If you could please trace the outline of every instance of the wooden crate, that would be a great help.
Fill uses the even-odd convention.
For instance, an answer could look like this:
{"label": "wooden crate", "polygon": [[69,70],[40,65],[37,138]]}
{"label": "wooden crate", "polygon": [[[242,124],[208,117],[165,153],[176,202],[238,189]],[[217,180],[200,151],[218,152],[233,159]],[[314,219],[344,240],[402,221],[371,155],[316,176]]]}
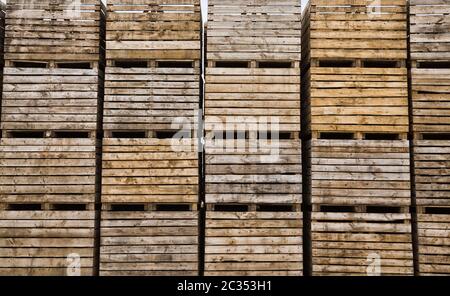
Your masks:
{"label": "wooden crate", "polygon": [[28,203],[32,202],[43,203],[48,202],[55,203],[95,203],[96,143],[95,139],[18,139],[2,138],[0,142],[0,198],[2,202],[17,203]]}
{"label": "wooden crate", "polygon": [[417,204],[421,206],[439,206],[450,207],[450,140],[424,140],[416,139],[414,143],[415,179],[416,195]]}
{"label": "wooden crate", "polygon": [[416,68],[412,68],[412,85],[413,131],[417,133],[450,133],[450,69]]}
{"label": "wooden crate", "polygon": [[106,32],[107,60],[199,60],[201,56],[201,23],[200,0],[143,0],[139,1],[129,0],[112,0],[107,2],[107,28]]}
{"label": "wooden crate", "polygon": [[302,228],[302,212],[298,211],[288,212],[228,212],[208,211],[206,217],[205,276],[301,276],[303,271]]}
{"label": "wooden crate", "polygon": [[372,268],[379,262],[381,269],[379,275],[413,275],[413,249],[411,234],[411,218],[409,213],[365,213],[343,212],[312,212],[312,255],[313,275],[320,276],[356,275],[360,276],[372,274],[378,270]]}
{"label": "wooden crate", "polygon": [[328,67],[311,67],[308,71],[310,82],[307,108],[311,118],[310,128],[312,132],[359,132],[404,133],[408,132],[409,119],[408,114],[408,95],[407,68],[400,68]]}
{"label": "wooden crate", "polygon": [[193,203],[198,202],[199,164],[196,139],[174,142],[170,139],[122,139],[106,138],[103,142],[102,194],[102,202],[106,203],[135,202],[178,203]]}
{"label": "wooden crate", "polygon": [[194,211],[188,212],[137,212],[103,211],[101,224],[100,275],[105,276],[191,276],[198,275],[198,212]]}
{"label": "wooden crate", "polygon": [[35,1],[9,0],[7,4],[6,15],[5,59],[9,61],[87,61],[98,62],[100,56],[101,24],[104,20],[104,9],[101,0],[49,0]]}
{"label": "wooden crate", "polygon": [[257,1],[218,1],[209,1],[209,12],[207,34],[207,55],[205,111],[206,121],[212,123],[239,123],[244,122],[257,123],[263,118],[272,117],[279,121],[281,130],[288,131],[300,131],[300,86],[301,10],[299,1],[266,1],[262,3]]}
{"label": "wooden crate", "polygon": [[177,118],[184,118],[179,122],[193,125],[195,116],[200,104],[200,64],[197,60],[191,67],[183,68],[169,68],[159,67],[153,63],[154,67],[142,68],[124,68],[113,66],[107,66],[105,81],[104,130],[131,130],[142,129],[155,131],[160,130],[177,130],[178,126],[172,124],[177,122]]}
{"label": "wooden crate", "polygon": [[408,140],[388,141],[348,140],[312,140],[311,146],[312,156],[311,162],[312,198],[312,204],[387,206],[407,206],[411,205],[410,180],[410,165],[409,144]]}
{"label": "wooden crate", "polygon": [[411,58],[416,61],[429,61],[450,60],[450,41],[449,37],[450,19],[450,1],[446,0],[409,0],[410,20],[410,28]]}
{"label": "wooden crate", "polygon": [[0,276],[54,276],[77,275],[77,271],[71,267],[80,263],[79,275],[93,276],[94,236],[95,212],[90,210],[82,211],[57,211],[53,210],[43,211],[30,211],[0,210]]}
{"label": "wooden crate", "polygon": [[101,90],[99,86],[101,71],[97,69],[73,69],[10,67],[5,67],[4,72],[3,98],[2,109],[2,121],[1,128],[5,130],[61,130],[92,131],[97,130],[98,113],[100,109],[99,94]]}
{"label": "wooden crate", "polygon": [[446,207],[444,208],[419,208],[418,221],[419,247],[419,267],[420,275],[430,275],[434,276],[441,275],[450,275],[450,209]]}
{"label": "wooden crate", "polygon": [[272,146],[272,141],[268,142],[267,146],[262,146],[262,141],[241,140],[246,148],[237,148],[232,151],[227,151],[228,147],[232,147],[233,140],[224,140],[224,146],[218,141],[206,142],[205,161],[206,202],[211,204],[218,203],[275,203],[298,204],[302,202],[302,169],[301,144],[299,138],[290,140],[279,140],[279,144]]}
{"label": "wooden crate", "polygon": [[107,8],[106,44],[107,50],[106,56],[107,62],[105,88],[104,130],[130,130],[143,129],[156,131],[161,130],[178,130],[177,126],[171,125],[179,118],[184,118],[184,122],[193,123],[200,101],[201,37],[201,17],[199,0],[178,0],[174,1],[164,0],[143,0],[138,2],[130,0],[108,1]]}
{"label": "wooden crate", "polygon": [[310,117],[311,126],[305,125],[304,133],[315,132],[381,132],[404,133],[408,132],[408,90],[406,60],[407,56],[407,39],[406,0],[359,1],[333,0],[335,1],[313,0],[303,13],[302,78],[304,82],[303,109],[306,123]]}
{"label": "wooden crate", "polygon": [[401,60],[407,59],[407,0],[382,0],[378,1],[360,0],[311,0],[304,14],[304,25],[309,31],[310,37],[309,46],[311,59],[368,59]]}

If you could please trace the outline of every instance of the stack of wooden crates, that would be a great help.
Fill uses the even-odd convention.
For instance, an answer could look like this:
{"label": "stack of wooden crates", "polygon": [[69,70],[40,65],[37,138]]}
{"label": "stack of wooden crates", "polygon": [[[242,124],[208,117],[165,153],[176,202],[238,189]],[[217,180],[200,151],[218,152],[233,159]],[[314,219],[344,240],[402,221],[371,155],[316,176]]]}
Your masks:
{"label": "stack of wooden crates", "polygon": [[206,142],[205,153],[206,227],[205,250],[205,275],[301,275],[303,270],[302,259],[302,177],[300,131],[300,70],[301,12],[300,1],[294,0],[277,1],[273,0],[260,1],[254,0],[210,0],[207,27],[207,58],[205,97],[205,122]]}
{"label": "stack of wooden crates", "polygon": [[5,63],[3,83],[1,119],[2,137],[0,141],[0,245],[1,249],[0,275],[57,275],[76,274],[93,275],[94,240],[96,152],[96,134],[101,92],[102,75],[100,68],[102,41],[101,23],[104,19],[104,9],[100,0],[84,0],[75,5],[62,0],[24,1],[9,0],[6,8]]}
{"label": "stack of wooden crates", "polygon": [[407,56],[407,0],[364,1],[342,0],[311,0],[303,15],[302,81],[305,85],[302,106],[307,124],[304,132],[311,137],[304,150],[312,155],[308,164],[311,174],[305,177],[312,190],[309,194],[312,209],[311,217],[312,275],[413,275],[413,262],[410,205],[410,164],[408,134],[408,91],[406,62]]}
{"label": "stack of wooden crates", "polygon": [[104,130],[102,172],[102,193],[100,275],[198,275],[198,211],[199,159],[197,151],[197,132],[195,115],[200,103],[201,29],[200,0],[109,0],[107,4],[105,101],[104,108]]}
{"label": "stack of wooden crates", "polygon": [[419,270],[421,275],[450,275],[450,269],[450,203],[450,32],[450,0],[410,0],[410,25],[412,101],[412,130],[414,134],[414,159],[419,251]]}

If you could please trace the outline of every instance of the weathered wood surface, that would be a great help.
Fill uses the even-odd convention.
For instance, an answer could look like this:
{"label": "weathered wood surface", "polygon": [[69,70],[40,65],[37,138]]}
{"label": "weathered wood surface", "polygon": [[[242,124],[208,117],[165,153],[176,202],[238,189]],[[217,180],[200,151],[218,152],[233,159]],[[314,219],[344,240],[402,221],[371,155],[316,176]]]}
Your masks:
{"label": "weathered wood surface", "polygon": [[212,276],[295,276],[302,275],[303,266],[302,235],[302,212],[207,212],[206,220],[205,275]]}
{"label": "weathered wood surface", "polygon": [[265,120],[269,123],[278,123],[280,131],[287,131],[296,132],[300,131],[300,67],[298,65],[290,68],[234,68],[210,67],[206,68],[205,105],[205,120],[207,125],[251,123],[257,124]]}
{"label": "weathered wood surface", "polygon": [[366,68],[360,67],[348,68],[312,67],[306,73],[310,82],[308,102],[310,107],[311,125],[311,131],[330,132],[380,132],[407,133],[409,124],[408,113],[408,93],[407,68]]}
{"label": "weathered wood surface", "polygon": [[6,67],[4,71],[2,113],[2,129],[9,130],[60,130],[93,131],[97,129],[98,112],[99,108],[98,104],[99,88],[98,84],[99,78],[99,69],[66,69],[24,68]]}
{"label": "weathered wood surface", "polygon": [[74,270],[72,266],[76,263],[74,255],[79,256],[80,270],[80,275],[93,276],[94,238],[94,219],[95,213],[91,211],[0,211],[0,275],[7,276],[64,276],[73,274]]}
{"label": "weathered wood surface", "polygon": [[405,60],[407,56],[407,0],[385,0],[377,1],[355,0],[312,0],[310,6],[306,12],[307,16],[304,24],[310,31],[310,54],[312,59],[384,59]]}
{"label": "weathered wood surface", "polygon": [[415,140],[414,145],[415,176],[416,190],[416,196],[417,204],[421,206],[443,206],[450,207],[450,140]]}
{"label": "weathered wood surface", "polygon": [[198,186],[199,182],[198,167],[198,154],[196,149],[197,139],[188,140],[184,143],[176,143],[169,139],[112,139],[106,138],[103,145],[102,202],[115,203],[151,202],[156,203],[196,203],[198,199]]}
{"label": "weathered wood surface", "polygon": [[44,203],[93,203],[95,199],[95,139],[14,139],[2,138],[0,142],[0,196],[1,202],[14,203],[27,203],[31,202]]}
{"label": "weathered wood surface", "polygon": [[192,276],[198,275],[198,212],[102,212],[101,234],[100,275],[105,276]]}
{"label": "weathered wood surface", "polygon": [[[218,1],[209,1],[207,40],[207,56],[205,110],[206,121],[210,123],[227,123],[232,124],[244,122],[258,122],[268,117],[278,121],[280,125],[280,130],[298,132],[300,128],[300,85],[301,9],[299,1],[288,0],[284,1]],[[240,66],[232,65],[236,60],[246,64]]]}
{"label": "weathered wood surface", "polygon": [[300,1],[292,0],[277,1],[275,0],[255,1],[209,0],[207,40],[207,57],[208,61],[219,60],[280,60],[299,61],[300,57],[301,13]]}
{"label": "weathered wood surface", "polygon": [[408,206],[411,204],[410,181],[410,165],[409,144],[407,140],[391,141],[345,140],[312,140],[311,146],[312,154],[311,174],[312,184],[312,204],[350,205]]}
{"label": "weathered wood surface", "polygon": [[450,133],[450,69],[434,69],[414,68],[412,71],[413,125],[414,132],[429,133]]}
{"label": "weathered wood surface", "polygon": [[376,259],[380,259],[380,275],[413,275],[413,259],[410,214],[344,213],[312,212],[312,253],[313,275],[355,275],[364,276],[376,271]]}
{"label": "weathered wood surface", "polygon": [[410,0],[410,27],[411,35],[410,39],[411,45],[411,59],[416,60],[429,61],[450,60],[450,0]]}
{"label": "weathered wood surface", "polygon": [[201,34],[201,23],[200,0],[144,0],[140,1],[126,0],[112,0],[107,3],[106,43],[107,51],[106,60],[128,59],[151,60],[157,59],[166,60],[199,60],[201,56],[200,46]]}
{"label": "weathered wood surface", "polygon": [[80,0],[76,1],[60,0],[27,1],[19,0],[11,0],[7,2],[6,15],[5,60],[70,61],[99,61],[100,55],[100,24],[103,18],[104,10],[100,0]]}
{"label": "weathered wood surface", "polygon": [[[207,142],[206,148],[206,203],[275,203],[298,204],[302,202],[302,186],[301,147],[300,140],[280,140],[278,148],[270,142],[267,146],[272,148],[264,149],[261,141],[253,141],[249,140],[241,141],[235,143],[236,150],[227,151],[227,147],[232,147],[233,140],[223,141],[223,147],[217,142]],[[241,142],[247,148],[239,149]]]}
{"label": "weathered wood surface", "polygon": [[109,66],[106,68],[105,87],[104,130],[177,130],[181,127],[173,124],[179,118],[184,118],[181,123],[190,123],[193,130],[194,118],[199,107],[200,97],[200,63],[196,62],[191,68],[162,68],[158,67],[140,68],[122,68]]}
{"label": "weathered wood surface", "polygon": [[419,253],[419,267],[420,275],[450,275],[450,215],[447,207],[446,211],[441,214],[418,214]]}

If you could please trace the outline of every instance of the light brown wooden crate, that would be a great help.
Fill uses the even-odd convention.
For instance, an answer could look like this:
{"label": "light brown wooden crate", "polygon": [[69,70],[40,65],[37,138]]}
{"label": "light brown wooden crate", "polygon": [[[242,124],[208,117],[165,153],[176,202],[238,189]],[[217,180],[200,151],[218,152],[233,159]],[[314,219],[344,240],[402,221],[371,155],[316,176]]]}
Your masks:
{"label": "light brown wooden crate", "polygon": [[436,140],[415,140],[414,143],[415,179],[416,187],[416,196],[417,204],[421,206],[450,206],[450,140],[444,140],[440,141]]}
{"label": "light brown wooden crate", "polygon": [[169,203],[196,203],[198,199],[198,165],[197,139],[187,140],[182,143],[176,143],[169,139],[118,139],[106,138],[103,143],[102,194],[102,202],[113,203],[123,202],[127,203],[140,202]]}
{"label": "light brown wooden crate", "polygon": [[354,206],[407,206],[411,205],[410,180],[410,165],[409,144],[407,140],[389,141],[347,140],[312,140],[311,144],[312,156],[311,172],[312,186],[311,192],[313,204],[347,205]]}
{"label": "light brown wooden crate", "polygon": [[[302,202],[302,190],[301,145],[299,139],[294,140],[279,140],[278,146],[270,142],[264,147],[262,141],[254,140],[248,140],[241,142],[244,148],[237,148],[232,151],[227,151],[227,147],[233,147],[234,140],[226,140],[222,146],[220,142],[206,141],[206,165],[205,169],[206,179],[206,203],[277,203],[298,204]],[[239,143],[234,147],[241,147]]]}
{"label": "light brown wooden crate", "polygon": [[312,0],[304,15],[304,26],[309,30],[310,38],[309,45],[311,58],[316,59],[330,58],[335,59],[384,59],[405,60],[407,56],[407,0],[385,0],[373,3],[365,0]]}
{"label": "light brown wooden crate", "polygon": [[422,213],[418,214],[419,255],[419,270],[421,275],[450,275],[450,257],[448,256],[450,253],[450,216],[447,209],[447,214],[434,214]]}
{"label": "light brown wooden crate", "polygon": [[51,0],[37,1],[24,1],[15,0],[7,2],[6,15],[5,60],[25,60],[68,61],[99,61],[100,57],[101,24],[104,20],[104,8],[100,0],[55,1]]}
{"label": "light brown wooden crate", "polygon": [[201,16],[199,0],[178,0],[174,1],[164,0],[150,0],[138,1],[120,0],[116,1],[108,1],[107,6],[106,46],[107,50],[106,58],[109,60],[120,59],[176,59],[199,60],[201,55],[200,45],[201,35]]}
{"label": "light brown wooden crate", "polygon": [[192,68],[130,68],[106,67],[105,88],[104,123],[104,130],[148,130],[152,131],[165,130],[178,130],[179,126],[173,124],[177,122],[177,118],[183,118],[182,123],[191,123],[190,129],[195,129],[194,124],[200,100],[200,63],[194,62]]}
{"label": "light brown wooden crate", "polygon": [[299,1],[289,0],[277,1],[273,0],[259,1],[235,1],[209,0],[207,39],[207,57],[208,61],[217,60],[280,60],[299,61],[301,49],[300,45],[301,25],[301,5]]}
{"label": "light brown wooden crate", "polygon": [[450,1],[446,0],[410,0],[410,26],[411,58],[414,60],[423,60],[427,61],[450,60]]}
{"label": "light brown wooden crate", "polygon": [[0,142],[0,193],[2,202],[15,203],[27,203],[31,202],[44,203],[48,202],[55,203],[93,203],[95,199],[95,188],[96,144],[95,139],[14,139],[2,138]]}
{"label": "light brown wooden crate", "polygon": [[408,93],[407,72],[406,68],[374,68],[356,67],[344,68],[320,67],[312,66],[306,74],[308,82],[307,112],[311,118],[311,132],[369,132],[392,133],[407,133],[409,124],[408,109]]}
{"label": "light brown wooden crate", "polygon": [[62,130],[93,131],[97,129],[97,125],[99,105],[99,69],[66,69],[24,68],[6,67],[4,71],[2,113],[2,129],[9,130]]}
{"label": "light brown wooden crate", "polygon": [[414,68],[412,71],[412,91],[413,123],[413,130],[417,133],[450,133],[450,69],[432,69]]}
{"label": "light brown wooden crate", "polygon": [[112,212],[102,211],[101,236],[100,263],[100,275],[108,276],[129,275],[154,275],[167,276],[172,275],[193,276],[198,275],[198,212]]}
{"label": "light brown wooden crate", "polygon": [[91,211],[72,211],[68,212],[54,211],[0,211],[0,258],[0,275],[31,276],[64,276],[72,273],[71,264],[75,263],[71,256],[77,254],[80,259],[80,275],[93,276],[94,238],[94,219],[95,213]]}
{"label": "light brown wooden crate", "polygon": [[313,275],[358,275],[363,276],[372,271],[374,259],[380,259],[381,275],[413,275],[413,258],[410,213],[391,214],[355,213],[312,212],[312,253]]}
{"label": "light brown wooden crate", "polygon": [[282,275],[297,276],[302,275],[303,268],[302,229],[302,212],[219,212],[209,211],[206,215],[205,275],[226,276],[245,276]]}

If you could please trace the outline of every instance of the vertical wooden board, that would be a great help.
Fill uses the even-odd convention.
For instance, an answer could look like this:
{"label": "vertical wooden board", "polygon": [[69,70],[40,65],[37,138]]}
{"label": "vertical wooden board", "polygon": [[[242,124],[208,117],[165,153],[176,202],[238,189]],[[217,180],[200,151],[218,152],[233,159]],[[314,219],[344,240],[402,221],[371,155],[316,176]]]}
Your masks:
{"label": "vertical wooden board", "polygon": [[366,206],[407,206],[411,205],[410,180],[410,165],[409,144],[407,140],[391,141],[344,140],[312,140],[311,146],[312,154],[311,176],[312,182],[312,204],[346,205],[353,206],[361,205]]}
{"label": "vertical wooden board", "polygon": [[312,212],[312,253],[313,275],[319,276],[346,275],[413,275],[413,258],[410,214],[389,214]]}
{"label": "vertical wooden board", "polygon": [[100,274],[104,276],[193,276],[198,275],[198,212],[111,212],[103,211],[101,225]]}
{"label": "vertical wooden board", "polygon": [[405,60],[407,56],[407,0],[362,1],[346,0],[312,0],[308,11],[311,57],[319,59],[390,59]]}
{"label": "vertical wooden board", "polygon": [[6,16],[5,60],[23,60],[28,61],[32,60],[73,61],[99,61],[100,46],[100,24],[102,20],[102,13],[101,0],[83,0],[69,1],[65,0],[57,1],[50,0],[38,1],[29,1],[13,0],[7,2]]}
{"label": "vertical wooden board", "polygon": [[196,203],[198,199],[198,187],[199,183],[198,166],[197,139],[188,139],[180,142],[170,139],[117,139],[105,138],[103,144],[102,191],[102,202],[113,203],[127,202],[156,203]]}
{"label": "vertical wooden board", "polygon": [[302,238],[302,212],[207,212],[206,221],[205,271],[206,276],[301,276],[303,271]]}
{"label": "vertical wooden board", "polygon": [[414,68],[412,71],[412,86],[413,130],[417,133],[450,133],[450,69],[432,69]]}
{"label": "vertical wooden board", "polygon": [[416,190],[416,196],[417,204],[421,206],[442,206],[446,207],[450,206],[450,141],[446,140],[439,141],[427,140],[415,140],[414,145],[415,176]]}
{"label": "vertical wooden board", "polygon": [[410,0],[410,26],[411,58],[414,60],[423,60],[427,61],[450,60],[450,1],[446,0],[433,1],[421,0]]}
{"label": "vertical wooden board", "polygon": [[418,214],[419,253],[419,270],[421,275],[450,275],[450,217],[448,209],[446,207],[446,211],[441,213],[429,214],[428,213]]}
{"label": "vertical wooden board", "polygon": [[93,131],[97,129],[99,103],[98,99],[99,93],[99,69],[56,69],[34,68],[22,68],[8,67],[4,69],[2,113],[2,129],[7,130],[62,130]]}
{"label": "vertical wooden board", "polygon": [[72,211],[68,212],[54,211],[0,211],[0,274],[11,276],[57,276],[76,275],[93,276],[94,241],[94,219],[95,213],[91,211]]}
{"label": "vertical wooden board", "polygon": [[289,204],[300,204],[302,200],[302,193],[301,144],[299,139],[295,140],[284,140],[264,142],[248,140],[236,141],[231,140],[217,141],[207,141],[205,151],[206,158],[205,163],[206,203],[266,203]]}
{"label": "vertical wooden board", "polygon": [[95,154],[96,144],[94,139],[14,139],[2,138],[0,142],[0,196],[2,202],[13,203],[93,203],[95,199],[95,171],[96,161]]}
{"label": "vertical wooden board", "polygon": [[193,65],[183,68],[158,67],[144,68],[124,68],[109,66],[106,69],[105,85],[104,130],[148,130],[152,131],[165,130],[177,130],[183,128],[189,131],[196,129],[196,118],[200,102],[200,69],[199,62],[187,61]]}

